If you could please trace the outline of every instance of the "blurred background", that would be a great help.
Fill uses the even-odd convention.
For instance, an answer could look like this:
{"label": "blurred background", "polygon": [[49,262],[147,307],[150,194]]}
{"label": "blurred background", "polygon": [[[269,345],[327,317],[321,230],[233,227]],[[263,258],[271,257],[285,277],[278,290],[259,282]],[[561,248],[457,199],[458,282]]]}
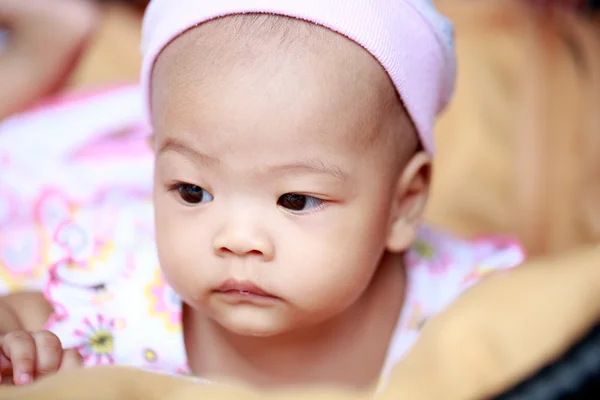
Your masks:
{"label": "blurred background", "polygon": [[[456,24],[459,77],[454,101],[439,121],[437,129],[438,150],[432,196],[427,217],[429,221],[467,238],[503,233],[521,240],[530,256],[564,251],[583,244],[597,242],[600,237],[600,26],[599,1],[557,0],[436,0],[440,9]],[[117,199],[132,190],[150,199],[152,159],[145,142],[148,131],[144,124],[137,82],[140,65],[140,30],[145,1],[46,0],[0,0],[0,292],[38,287],[48,266],[65,250],[51,247],[51,230],[66,213],[79,213],[82,223],[95,223],[81,204],[89,197]],[[70,227],[71,233],[63,246],[84,257],[94,256],[95,247],[83,243],[92,239],[75,236],[76,227]]]}

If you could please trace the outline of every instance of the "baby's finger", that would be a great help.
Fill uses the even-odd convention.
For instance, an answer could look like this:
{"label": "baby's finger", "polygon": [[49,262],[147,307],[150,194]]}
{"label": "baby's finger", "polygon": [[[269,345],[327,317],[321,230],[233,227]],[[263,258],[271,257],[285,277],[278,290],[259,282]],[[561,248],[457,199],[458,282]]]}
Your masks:
{"label": "baby's finger", "polygon": [[1,384],[3,380],[3,376],[8,381],[8,377],[12,377],[12,364],[10,360],[0,351],[0,382]]}
{"label": "baby's finger", "polygon": [[35,371],[36,349],[35,343],[32,337],[28,332],[22,331],[13,331],[2,337],[0,345],[3,353],[11,362],[13,370],[13,379],[15,384],[26,384],[31,382]]}
{"label": "baby's finger", "polygon": [[62,361],[60,367],[60,371],[66,370],[70,370],[83,367],[83,359],[80,354],[76,349],[70,349],[64,349],[63,354]]}
{"label": "baby's finger", "polygon": [[36,361],[36,366],[35,375],[41,377],[51,373],[55,373],[59,368],[61,364],[62,354],[63,353],[62,344],[57,336],[48,331],[40,331],[32,334],[36,347],[36,352],[37,356]]}

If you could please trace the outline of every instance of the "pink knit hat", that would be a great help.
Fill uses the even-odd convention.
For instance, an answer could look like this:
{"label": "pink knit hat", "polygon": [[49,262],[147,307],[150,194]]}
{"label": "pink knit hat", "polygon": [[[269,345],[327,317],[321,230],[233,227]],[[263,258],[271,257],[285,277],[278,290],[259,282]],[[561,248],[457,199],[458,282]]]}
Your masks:
{"label": "pink knit hat", "polygon": [[174,39],[187,30],[209,20],[228,15],[247,13],[268,13],[301,19],[321,25],[341,34],[361,45],[377,59],[388,73],[405,105],[419,133],[424,146],[430,153],[434,151],[433,129],[436,115],[445,107],[452,95],[456,72],[452,24],[435,9],[432,0],[151,0],[143,21],[142,43],[143,59],[141,79],[148,116],[150,111],[150,83],[153,66],[159,53]]}

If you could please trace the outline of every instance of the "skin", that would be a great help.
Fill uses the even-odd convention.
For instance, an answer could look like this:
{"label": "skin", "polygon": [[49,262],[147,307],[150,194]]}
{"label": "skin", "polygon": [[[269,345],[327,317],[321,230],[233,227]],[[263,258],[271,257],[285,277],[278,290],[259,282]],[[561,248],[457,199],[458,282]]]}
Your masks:
{"label": "skin", "polygon": [[[405,282],[402,253],[413,243],[428,195],[430,159],[419,147],[415,131],[385,71],[365,50],[342,36],[306,23],[280,17],[231,17],[207,23],[184,34],[167,47],[157,61],[151,86],[156,157],[154,195],[158,252],[166,278],[184,301],[184,337],[193,374],[214,379],[236,379],[258,386],[269,386],[328,383],[364,389],[376,385],[403,302]],[[42,328],[52,309],[40,294],[28,294],[28,305],[6,298],[1,303],[0,331],[5,364],[17,372],[13,375],[35,377],[64,367],[67,354],[48,331],[42,335],[54,345],[44,347],[36,341]],[[269,298],[215,293],[220,284],[232,279],[251,282],[273,295]],[[52,359],[51,363],[36,361],[39,357]],[[24,323],[26,314],[35,321]]]}
{"label": "skin", "polygon": [[[185,315],[185,334],[190,365],[195,374],[215,379],[228,375],[259,385],[269,385],[329,382],[362,387],[376,383],[403,300],[404,278],[401,253],[413,242],[428,191],[428,157],[417,149],[415,132],[384,70],[364,49],[338,34],[306,23],[269,16],[229,18],[210,22],[179,37],[161,54],[155,68],[152,95],[156,156],[154,197],[159,257],[168,281],[188,305]],[[276,299],[257,299],[214,292],[228,279],[252,282],[273,295]],[[289,199],[301,197],[300,207]]]}
{"label": "skin", "polygon": [[60,370],[68,370],[79,367],[83,364],[81,357],[75,349],[64,349],[58,337],[49,331],[44,331],[43,327],[52,312],[52,307],[45,299],[41,293],[17,293],[0,298],[0,383],[22,385],[27,384],[37,379]]}
{"label": "skin", "polygon": [[[0,27],[7,32],[0,54],[0,120],[29,106],[46,94],[59,87],[76,63],[80,50],[93,32],[98,14],[96,5],[93,1],[70,0],[0,0]],[[0,379],[3,384],[25,384],[53,372],[80,366],[82,362],[78,353],[71,349],[63,350],[60,340],[51,332],[43,331],[43,327],[53,309],[40,293],[17,293],[4,297],[0,302]]]}
{"label": "skin", "polygon": [[[446,310],[433,318],[426,324],[417,342],[392,372],[389,384],[376,398],[384,400],[412,399],[417,400],[454,400],[494,398],[558,356],[593,326],[600,316],[600,246],[594,245],[571,251],[563,255],[530,261],[506,274],[492,276],[469,290]],[[133,399],[156,400],[230,399],[291,400],[347,400],[374,399],[371,393],[343,391],[331,387],[274,391],[254,391],[240,385],[199,385],[184,378],[147,372],[125,367],[101,367],[58,374],[33,385],[18,388],[0,387],[0,398],[14,400],[78,400],[82,398],[100,400],[129,400]]]}
{"label": "skin", "polygon": [[42,97],[59,88],[76,64],[82,49],[94,31],[98,15],[96,3],[88,0],[0,0],[0,29],[7,31],[6,41],[0,48],[0,120],[33,104]]}

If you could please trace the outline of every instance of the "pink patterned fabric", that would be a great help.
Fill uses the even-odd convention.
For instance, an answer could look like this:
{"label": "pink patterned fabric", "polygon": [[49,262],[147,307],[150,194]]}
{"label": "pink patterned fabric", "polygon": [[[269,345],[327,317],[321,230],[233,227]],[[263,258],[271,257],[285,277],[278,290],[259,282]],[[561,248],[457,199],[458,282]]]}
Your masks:
{"label": "pink patterned fabric", "polygon": [[[182,302],[166,282],[160,270],[154,238],[152,195],[152,156],[150,150],[138,148],[127,155],[106,151],[107,146],[115,146],[138,137],[142,110],[138,107],[139,87],[128,87],[48,106],[30,114],[18,116],[0,125],[0,295],[19,289],[41,290],[55,308],[45,327],[58,335],[65,346],[78,348],[87,366],[106,365],[127,365],[157,372],[181,375],[189,375],[181,321]],[[487,275],[511,268],[521,263],[524,256],[518,244],[503,238],[483,238],[472,241],[461,240],[431,227],[422,226],[416,242],[406,254],[407,293],[389,346],[380,384],[385,385],[388,374],[417,339],[421,328],[430,317],[442,311],[465,290]],[[55,140],[43,140],[48,136]]]}
{"label": "pink patterned fabric", "polygon": [[0,122],[0,295],[19,290],[42,290],[48,277],[48,268],[70,253],[75,263],[80,266],[92,265],[109,250],[106,242],[86,242],[85,230],[96,225],[104,237],[108,232],[103,222],[89,215],[84,218],[90,219],[84,227],[71,223],[83,203],[102,204],[117,203],[124,190],[141,198],[151,199],[153,154],[146,144],[147,133],[144,128],[139,85],[110,88],[56,98],[34,109]]}
{"label": "pink patterned fabric", "polygon": [[[45,327],[58,335],[65,346],[79,349],[87,366],[110,365],[126,365],[163,373],[189,375],[181,318],[183,305],[174,290],[168,285],[161,272],[151,235],[143,225],[152,218],[152,202],[140,198],[132,193],[122,192],[119,204],[109,205],[97,203],[81,204],[73,215],[65,215],[66,220],[59,226],[78,226],[90,243],[101,243],[100,251],[93,251],[85,260],[74,257],[72,252],[66,252],[64,258],[52,267],[45,294],[56,310]],[[512,241],[492,238],[474,241],[460,240],[430,227],[422,226],[417,242],[406,255],[407,275],[407,291],[389,348],[381,379],[382,388],[391,371],[417,339],[420,331],[429,318],[441,312],[463,292],[484,277],[518,265],[524,257],[520,247]],[[93,215],[110,222],[114,229],[104,232],[91,225],[86,225],[85,215]],[[126,237],[131,237],[130,241],[122,241]]]}
{"label": "pink patterned fabric", "polygon": [[415,124],[425,148],[434,152],[433,129],[435,117],[445,106],[451,97],[453,91],[456,72],[452,24],[436,11],[432,0],[220,0],[151,0],[144,19],[142,43],[143,61],[141,78],[149,121],[151,80],[152,70],[158,55],[172,40],[185,31],[206,21],[231,14],[252,13],[269,13],[302,19],[321,25],[341,34],[361,45],[375,57],[387,71]]}

